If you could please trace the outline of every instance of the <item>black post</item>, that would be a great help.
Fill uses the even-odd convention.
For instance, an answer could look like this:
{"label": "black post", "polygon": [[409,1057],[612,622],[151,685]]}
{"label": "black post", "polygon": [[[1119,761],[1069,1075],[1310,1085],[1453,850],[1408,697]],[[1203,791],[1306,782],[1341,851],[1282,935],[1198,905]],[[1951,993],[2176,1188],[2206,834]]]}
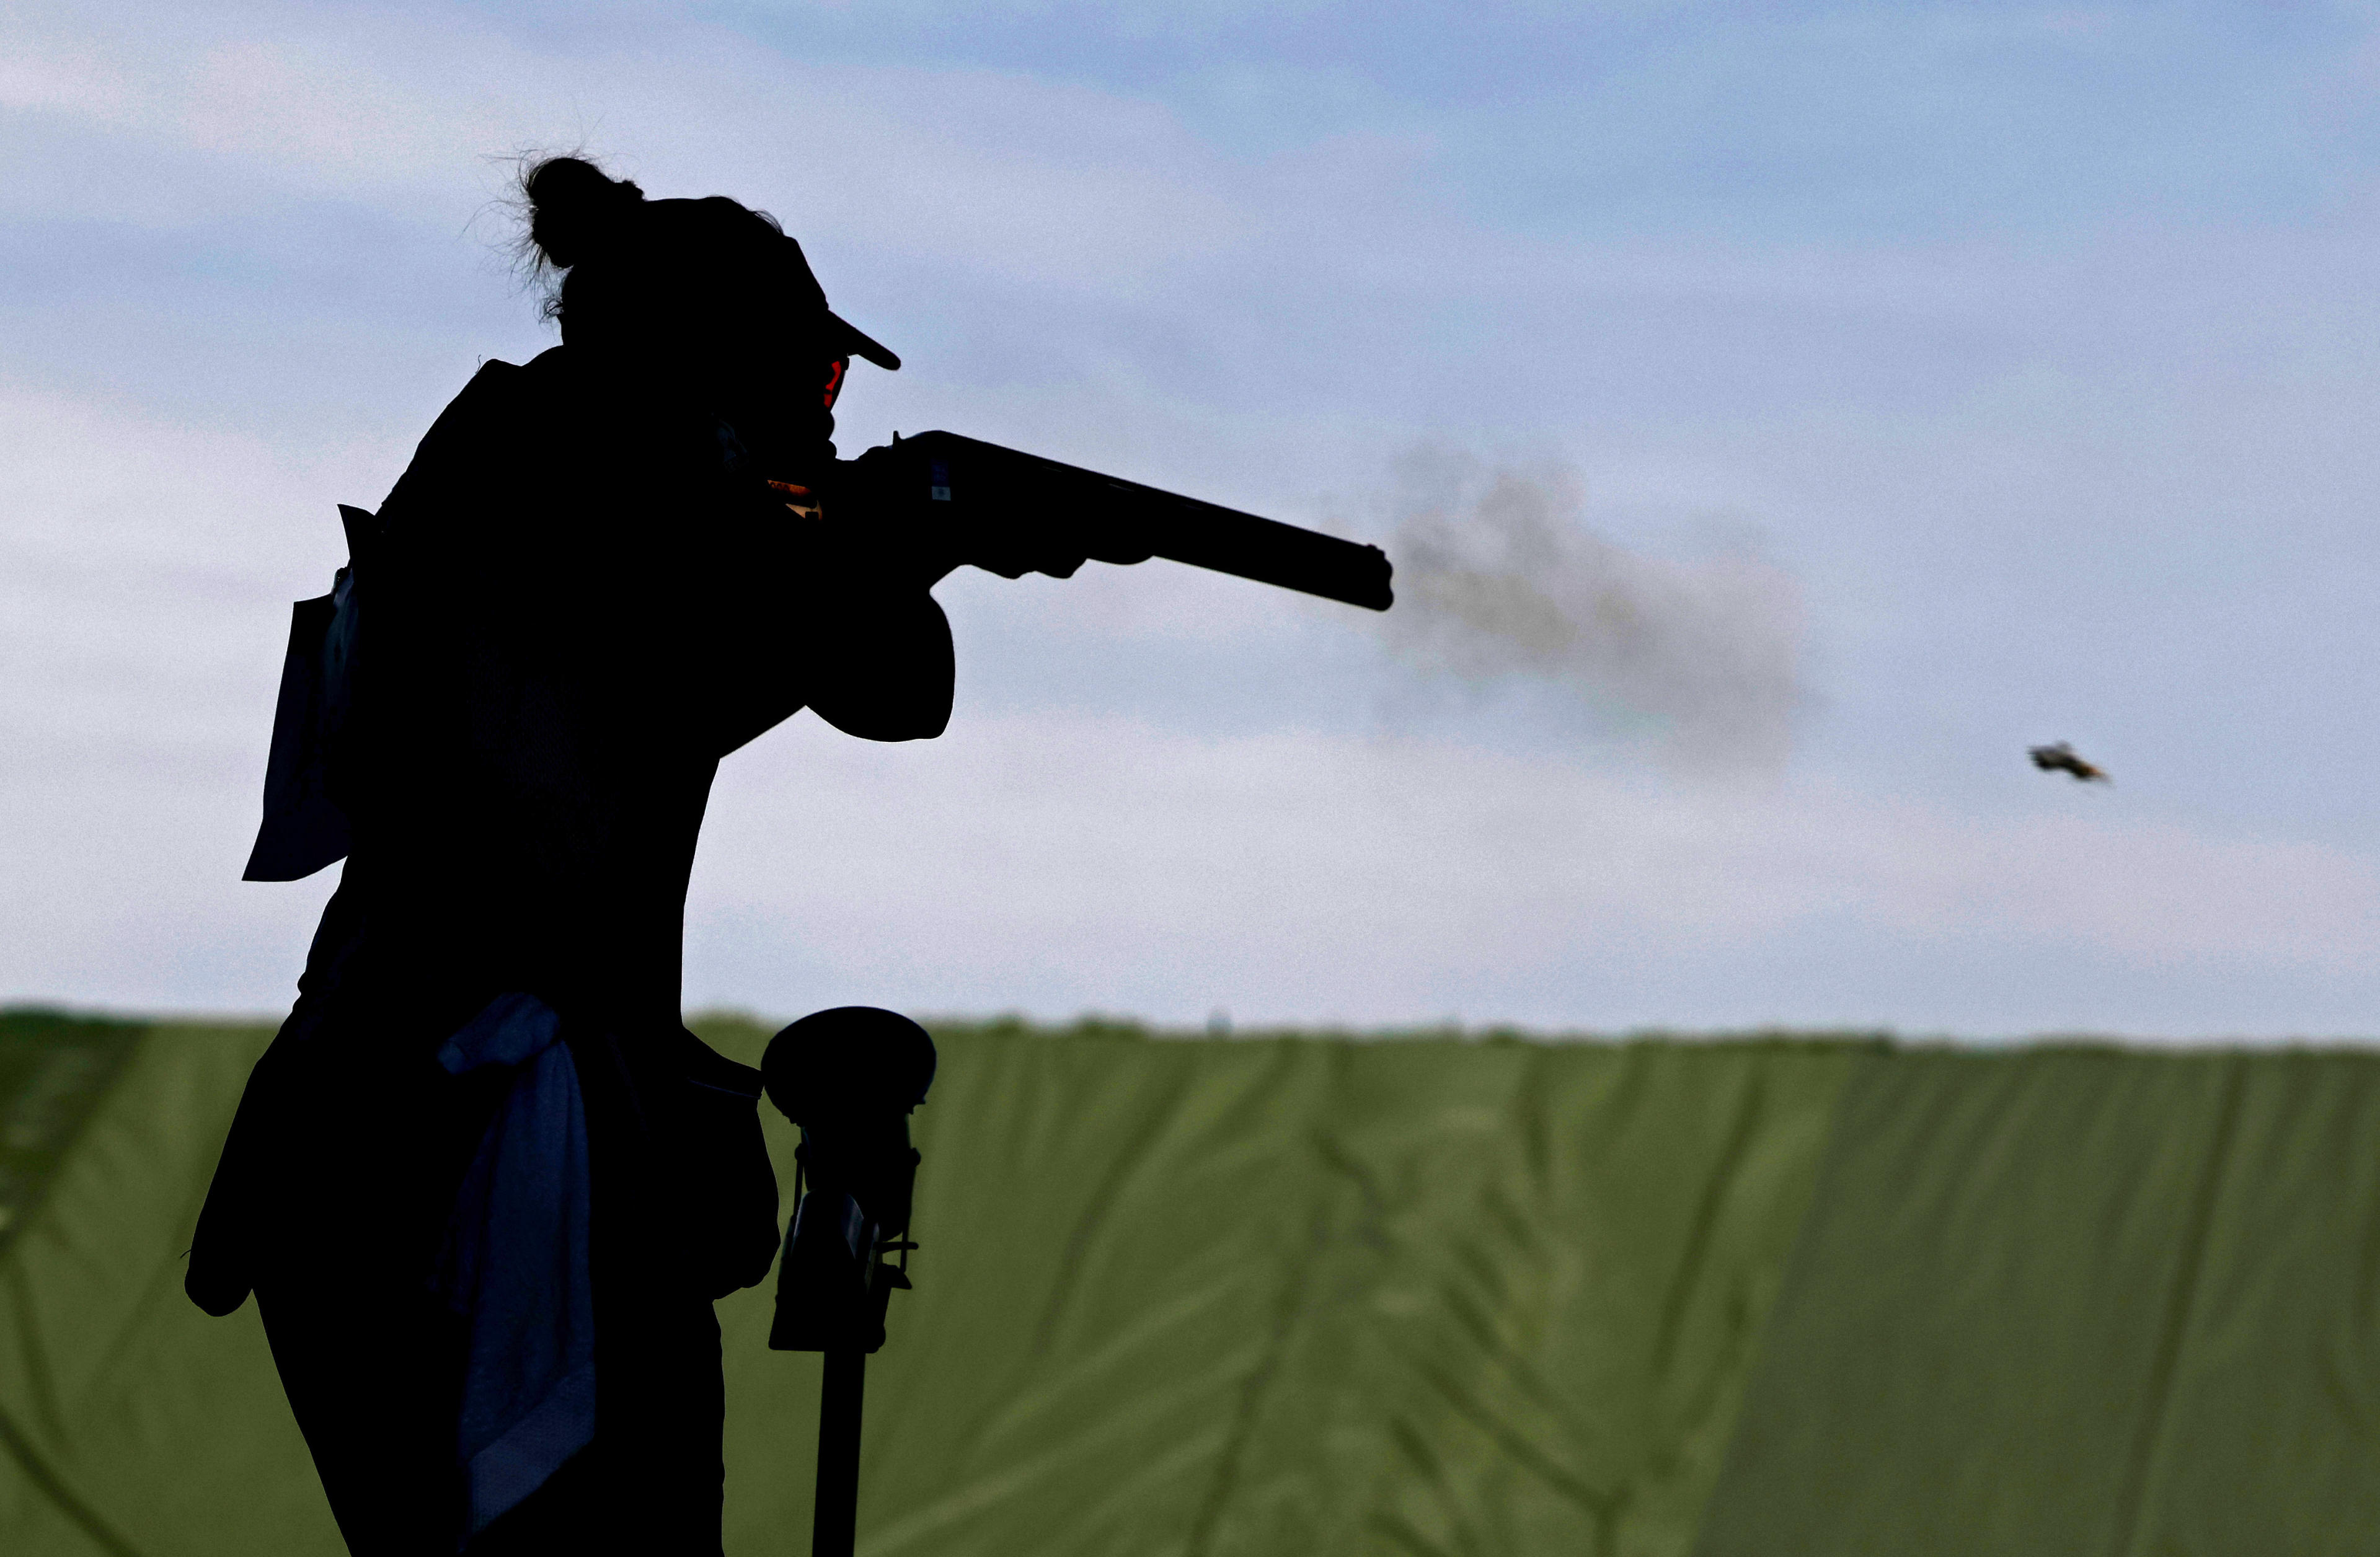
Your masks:
{"label": "black post", "polygon": [[909,1143],[908,1115],[924,1101],[937,1061],[930,1035],[908,1019],[874,1008],[842,1008],[808,1016],[779,1032],[769,1044],[761,1066],[767,1095],[803,1133],[795,1180],[803,1186],[781,1256],[776,1310],[769,1342],[771,1348],[823,1354],[811,1557],[854,1557],[866,1356],[883,1345],[890,1292],[910,1287],[906,1254],[917,1246],[906,1237],[919,1154]]}
{"label": "black post", "polygon": [[851,1557],[855,1543],[866,1354],[855,1347],[825,1350],[820,1407],[811,1557]]}

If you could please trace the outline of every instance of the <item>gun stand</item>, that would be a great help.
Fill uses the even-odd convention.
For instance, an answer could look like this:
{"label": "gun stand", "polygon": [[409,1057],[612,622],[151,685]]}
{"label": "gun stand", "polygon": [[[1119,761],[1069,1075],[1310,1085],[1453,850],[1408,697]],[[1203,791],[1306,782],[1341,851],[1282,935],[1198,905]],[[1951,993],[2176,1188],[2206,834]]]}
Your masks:
{"label": "gun stand", "polygon": [[811,1557],[849,1557],[854,1551],[865,1378],[866,1353],[856,1347],[826,1350],[821,1393]]}
{"label": "gun stand", "polygon": [[[870,1008],[845,1008],[805,1017],[772,1038],[763,1061],[764,1084],[771,1100],[803,1132],[796,1156],[796,1206],[780,1261],[776,1310],[769,1342],[771,1348],[823,1353],[811,1557],[850,1557],[855,1548],[866,1356],[883,1345],[889,1295],[912,1285],[906,1273],[907,1231],[918,1154],[909,1144],[907,1116],[930,1085],[936,1057],[930,1037],[908,1019]],[[898,1252],[897,1267],[882,1257]]]}

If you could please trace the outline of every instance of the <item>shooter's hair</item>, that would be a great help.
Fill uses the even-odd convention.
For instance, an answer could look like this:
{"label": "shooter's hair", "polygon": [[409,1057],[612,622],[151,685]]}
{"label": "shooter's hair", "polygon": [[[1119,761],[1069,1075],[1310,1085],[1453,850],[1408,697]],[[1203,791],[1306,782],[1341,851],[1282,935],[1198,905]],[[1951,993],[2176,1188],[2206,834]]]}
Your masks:
{"label": "shooter's hair", "polygon": [[548,289],[542,311],[562,325],[565,340],[651,344],[709,334],[728,318],[769,312],[801,320],[824,316],[825,299],[799,250],[773,216],[726,198],[649,200],[636,182],[613,179],[582,156],[562,155],[524,163],[519,177],[520,203],[526,221],[519,252],[528,271]]}

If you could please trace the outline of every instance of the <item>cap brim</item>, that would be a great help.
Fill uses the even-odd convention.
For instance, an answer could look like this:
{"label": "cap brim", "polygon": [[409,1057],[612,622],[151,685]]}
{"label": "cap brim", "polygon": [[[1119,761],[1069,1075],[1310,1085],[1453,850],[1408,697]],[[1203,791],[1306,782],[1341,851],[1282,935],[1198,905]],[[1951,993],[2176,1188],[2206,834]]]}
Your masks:
{"label": "cap brim", "polygon": [[826,315],[838,355],[859,357],[887,370],[898,370],[901,365],[899,356],[831,311]]}

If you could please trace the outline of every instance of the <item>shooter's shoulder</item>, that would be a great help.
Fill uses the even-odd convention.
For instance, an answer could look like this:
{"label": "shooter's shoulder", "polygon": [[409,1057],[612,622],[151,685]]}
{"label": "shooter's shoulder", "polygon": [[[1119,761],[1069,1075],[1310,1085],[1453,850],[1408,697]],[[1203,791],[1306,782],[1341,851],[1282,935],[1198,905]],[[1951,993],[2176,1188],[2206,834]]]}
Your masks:
{"label": "shooter's shoulder", "polygon": [[495,358],[486,359],[437,418],[425,439],[425,443],[445,432],[464,429],[492,430],[521,413],[556,374],[546,359],[557,354],[549,350],[524,366]]}

